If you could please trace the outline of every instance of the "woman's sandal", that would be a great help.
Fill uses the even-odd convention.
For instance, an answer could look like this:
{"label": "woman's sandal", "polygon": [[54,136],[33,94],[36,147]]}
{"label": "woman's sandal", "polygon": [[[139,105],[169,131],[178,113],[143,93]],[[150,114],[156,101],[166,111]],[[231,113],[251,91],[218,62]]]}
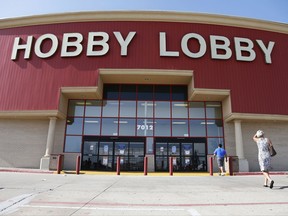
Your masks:
{"label": "woman's sandal", "polygon": [[268,185],[263,185],[263,187],[268,187]]}

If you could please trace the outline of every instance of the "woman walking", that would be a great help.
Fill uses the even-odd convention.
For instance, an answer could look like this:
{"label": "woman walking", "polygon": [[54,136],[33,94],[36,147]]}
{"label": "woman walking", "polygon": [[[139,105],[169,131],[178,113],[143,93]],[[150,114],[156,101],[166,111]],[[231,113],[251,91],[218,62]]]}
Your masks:
{"label": "woman walking", "polygon": [[272,143],[268,138],[264,138],[264,133],[262,130],[258,130],[254,136],[253,135],[253,140],[257,143],[258,149],[258,158],[260,169],[264,176],[264,187],[268,187],[268,182],[270,182],[269,188],[270,187],[272,190],[274,183],[269,174],[269,170],[271,166],[271,158],[270,154],[269,149],[272,145]]}

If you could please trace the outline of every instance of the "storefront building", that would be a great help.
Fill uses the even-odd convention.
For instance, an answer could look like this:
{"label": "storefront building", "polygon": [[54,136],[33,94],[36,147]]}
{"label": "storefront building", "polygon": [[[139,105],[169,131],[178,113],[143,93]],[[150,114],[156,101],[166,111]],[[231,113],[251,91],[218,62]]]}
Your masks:
{"label": "storefront building", "polygon": [[121,12],[88,12],[46,15],[0,20],[0,134],[1,140],[0,167],[55,169],[55,159],[58,154],[64,155],[64,169],[75,169],[77,156],[81,155],[81,170],[116,171],[116,158],[120,157],[121,169],[129,171],[143,171],[144,156],[148,157],[148,171],[168,171],[169,157],[173,157],[174,170],[182,172],[209,171],[208,160],[219,143],[223,144],[229,156],[236,158],[239,165],[239,171],[258,171],[257,147],[252,138],[256,130],[262,129],[272,141],[278,153],[273,160],[273,170],[284,171],[288,168],[285,156],[288,152],[286,141],[288,129],[288,98],[286,94],[288,78],[287,70],[288,66],[287,57],[288,25],[284,24],[256,20],[215,15],[168,12]]}

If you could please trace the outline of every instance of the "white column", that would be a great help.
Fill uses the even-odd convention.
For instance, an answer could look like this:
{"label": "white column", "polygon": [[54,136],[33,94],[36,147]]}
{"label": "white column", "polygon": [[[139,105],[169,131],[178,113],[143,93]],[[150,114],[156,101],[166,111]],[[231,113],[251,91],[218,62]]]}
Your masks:
{"label": "white column", "polygon": [[51,153],[53,148],[54,139],[56,126],[56,122],[57,118],[55,117],[50,117],[49,127],[48,132],[46,148],[45,157],[50,156]]}
{"label": "white column", "polygon": [[235,140],[236,150],[236,154],[238,157],[239,167],[239,171],[246,172],[250,171],[249,170],[249,166],[248,161],[246,158],[245,160],[244,149],[242,134],[241,120],[236,120],[234,121],[235,135]]}
{"label": "white column", "polygon": [[245,158],[244,155],[243,142],[242,135],[241,120],[236,120],[234,121],[235,133],[235,137],[236,151],[236,155],[237,155],[239,159],[243,159]]}
{"label": "white column", "polygon": [[41,158],[40,165],[40,169],[45,170],[49,170],[50,164],[50,156],[52,152],[53,148],[54,139],[56,126],[56,122],[57,118],[55,117],[50,117],[48,132],[47,139],[45,155]]}

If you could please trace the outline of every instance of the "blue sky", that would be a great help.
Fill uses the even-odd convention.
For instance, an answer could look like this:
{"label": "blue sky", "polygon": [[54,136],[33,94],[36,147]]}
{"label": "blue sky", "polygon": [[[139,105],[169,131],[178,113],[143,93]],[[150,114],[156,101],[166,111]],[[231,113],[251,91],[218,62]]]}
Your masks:
{"label": "blue sky", "polygon": [[130,10],[163,11],[169,11],[190,12],[216,14],[259,19],[284,23],[288,24],[288,0],[0,0],[1,4],[0,11],[0,19],[44,14],[86,11],[99,11]]}

